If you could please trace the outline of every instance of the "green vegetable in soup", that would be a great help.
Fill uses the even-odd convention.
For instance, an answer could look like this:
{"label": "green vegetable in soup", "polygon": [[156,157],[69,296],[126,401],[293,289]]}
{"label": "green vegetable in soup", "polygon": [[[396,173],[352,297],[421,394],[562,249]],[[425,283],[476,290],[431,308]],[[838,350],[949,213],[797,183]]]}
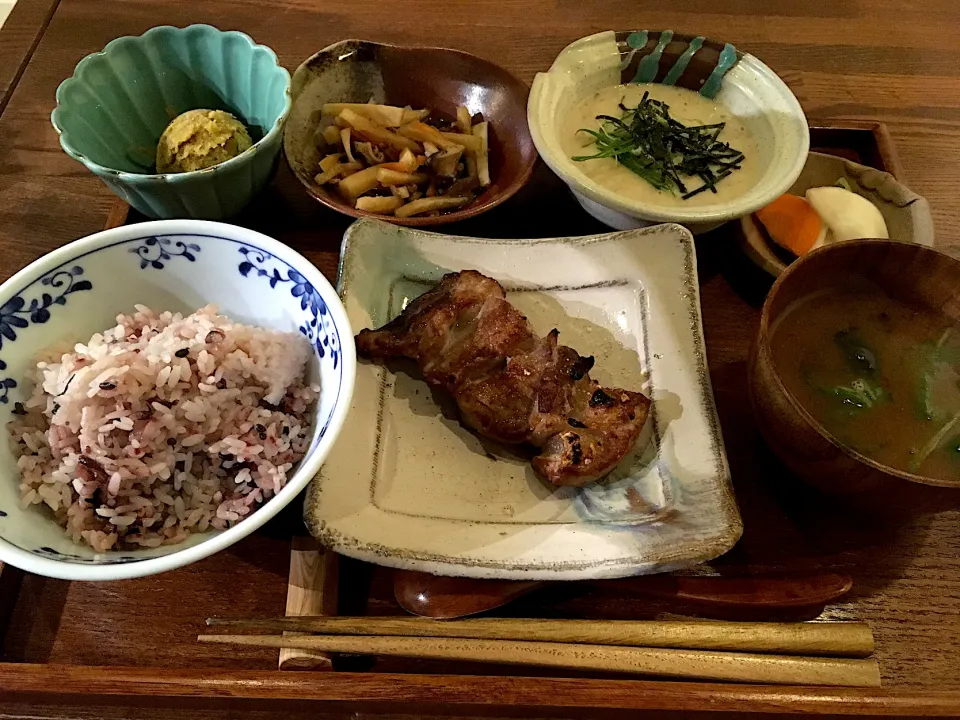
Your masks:
{"label": "green vegetable in soup", "polygon": [[834,336],[834,341],[840,349],[846,360],[854,371],[860,373],[865,373],[872,376],[877,370],[877,361],[875,353],[869,348],[860,336],[856,328],[849,328],[837,332]]}
{"label": "green vegetable in soup", "polygon": [[867,279],[853,275],[841,287],[806,297],[780,317],[774,331],[773,358],[788,389],[811,415],[844,444],[885,465],[942,480],[956,480],[960,475],[960,322],[937,311],[892,297]]}
{"label": "green vegetable in soup", "polygon": [[834,333],[834,341],[848,365],[859,376],[848,384],[835,386],[829,392],[840,399],[846,408],[869,409],[885,399],[885,392],[883,386],[872,379],[877,374],[878,364],[876,354],[863,339],[856,328],[850,328]]}
{"label": "green vegetable in soup", "polygon": [[852,411],[868,409],[887,399],[888,395],[881,385],[866,377],[857,377],[847,384],[831,386],[818,381],[816,377],[816,370],[809,365],[805,364],[802,371],[805,380],[808,385],[824,394],[841,400],[841,404],[845,410]]}
{"label": "green vegetable in soup", "polygon": [[917,471],[932,453],[944,446],[960,457],[960,447],[955,438],[945,442],[950,433],[960,424],[960,412],[954,414],[945,421],[941,422],[946,414],[960,402],[960,375],[954,365],[960,360],[957,349],[946,344],[952,334],[952,328],[947,328],[936,342],[923,342],[920,349],[923,358],[918,381],[918,396],[920,409],[923,418],[940,423],[937,430],[926,444],[910,461],[910,470]]}
{"label": "green vegetable in soup", "polygon": [[917,377],[914,403],[918,418],[933,420],[937,413],[933,396],[933,382],[937,367],[936,348],[934,342],[927,342],[920,345],[916,352],[908,353],[907,362]]}
{"label": "green vegetable in soup", "polygon": [[915,404],[919,418],[934,420],[942,418],[944,414],[943,406],[953,407],[960,398],[960,375],[954,366],[960,362],[960,352],[955,348],[945,344],[950,335],[949,327],[940,337],[937,342],[927,341],[920,344],[914,352],[908,352],[907,363],[917,376]]}
{"label": "green vegetable in soup", "polygon": [[882,387],[864,378],[859,378],[851,382],[849,386],[838,386],[833,389],[833,394],[841,398],[845,405],[851,405],[860,409],[866,409],[871,408],[884,399],[884,391]]}

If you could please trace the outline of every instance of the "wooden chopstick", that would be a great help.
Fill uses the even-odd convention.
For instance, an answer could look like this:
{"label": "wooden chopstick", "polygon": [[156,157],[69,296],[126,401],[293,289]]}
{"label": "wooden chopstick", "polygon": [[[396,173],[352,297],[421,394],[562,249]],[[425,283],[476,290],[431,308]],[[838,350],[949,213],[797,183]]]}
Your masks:
{"label": "wooden chopstick", "polygon": [[682,678],[776,684],[872,687],[880,686],[879,667],[874,659],[846,659],[654,648],[616,647],[603,645],[450,638],[340,636],[200,635],[199,642],[275,647],[291,647],[329,652],[470,661],[603,671]]}
{"label": "wooden chopstick", "polygon": [[[329,550],[324,550],[314,538],[297,536],[292,541],[286,604],[286,618],[336,615],[337,603],[338,560],[336,554]],[[282,648],[279,653],[278,662],[279,669],[304,670],[333,670],[333,660],[330,655],[293,648]]]}
{"label": "wooden chopstick", "polygon": [[322,617],[290,617],[271,619],[241,619],[209,618],[206,624],[246,631],[299,632],[341,635],[444,637],[549,642],[556,642],[660,648],[671,648],[864,658],[874,651],[874,640],[868,624],[853,622],[815,623],[765,623],[698,621],[618,621],[511,619],[490,618],[454,621],[441,621],[413,618]]}

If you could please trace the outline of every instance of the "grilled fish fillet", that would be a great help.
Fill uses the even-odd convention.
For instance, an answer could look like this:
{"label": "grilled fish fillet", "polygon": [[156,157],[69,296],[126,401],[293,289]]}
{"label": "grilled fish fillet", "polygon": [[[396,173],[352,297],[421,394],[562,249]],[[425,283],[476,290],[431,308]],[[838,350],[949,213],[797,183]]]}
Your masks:
{"label": "grilled fish fillet", "polygon": [[555,485],[581,486],[604,477],[626,456],[637,440],[649,413],[650,401],[641,393],[615,388],[603,388],[588,376],[595,360],[558,343],[558,330],[539,338],[525,317],[506,300],[505,292],[498,282],[472,270],[445,275],[438,286],[411,302],[398,317],[378,330],[362,330],[355,339],[359,355],[376,360],[402,356],[416,361],[428,383],[449,391],[459,406],[464,424],[482,435],[507,444],[531,444],[542,451],[531,462],[537,474]]}

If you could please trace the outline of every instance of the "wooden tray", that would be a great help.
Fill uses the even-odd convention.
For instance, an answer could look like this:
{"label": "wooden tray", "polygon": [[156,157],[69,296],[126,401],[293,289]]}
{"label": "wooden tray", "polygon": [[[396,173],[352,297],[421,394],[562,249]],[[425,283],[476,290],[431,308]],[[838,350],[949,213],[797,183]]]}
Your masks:
{"label": "wooden tray", "polygon": [[[748,712],[762,716],[808,713],[834,715],[960,716],[960,559],[955,511],[892,532],[834,507],[829,501],[797,486],[763,446],[752,421],[746,390],[746,359],[770,280],[741,256],[724,229],[698,239],[698,258],[708,360],[733,478],[746,529],[742,541],[713,569],[747,565],[767,572],[838,571],[855,577],[854,594],[824,611],[822,618],[869,620],[875,632],[884,688],[876,691],[633,680],[613,677],[555,677],[549,671],[397,659],[338,658],[337,671],[279,671],[277,651],[198,644],[194,641],[208,615],[273,616],[284,614],[292,542],[304,532],[296,503],[259,532],[222,553],[181,570],[138,580],[97,584],[48,580],[3,567],[0,579],[0,712],[46,717],[236,717],[241,710],[257,718],[344,717],[358,713],[463,716],[598,717],[620,709],[624,716],[676,717],[715,713],[732,718]],[[331,280],[335,279],[340,238],[349,220],[313,204],[283,167],[275,183],[237,222],[278,237],[310,257]],[[449,230],[465,234],[504,237],[567,235],[600,231],[555,177],[541,165],[527,188],[505,206]],[[544,617],[643,618],[678,610],[570,583],[522,599],[502,611],[507,615]],[[390,571],[341,558],[337,576],[339,613],[346,615],[400,615],[393,597]],[[893,149],[882,125],[814,129],[812,146],[899,173]],[[139,220],[118,204],[109,225]]]}

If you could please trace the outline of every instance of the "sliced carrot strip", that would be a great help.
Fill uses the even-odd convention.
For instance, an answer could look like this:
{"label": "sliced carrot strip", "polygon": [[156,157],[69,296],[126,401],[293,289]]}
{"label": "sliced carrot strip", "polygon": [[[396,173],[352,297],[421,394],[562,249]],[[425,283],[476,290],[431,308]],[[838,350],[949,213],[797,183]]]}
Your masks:
{"label": "sliced carrot strip", "polygon": [[763,225],[774,242],[798,256],[802,256],[822,242],[824,229],[822,221],[817,213],[804,198],[786,193],[754,214]]}

